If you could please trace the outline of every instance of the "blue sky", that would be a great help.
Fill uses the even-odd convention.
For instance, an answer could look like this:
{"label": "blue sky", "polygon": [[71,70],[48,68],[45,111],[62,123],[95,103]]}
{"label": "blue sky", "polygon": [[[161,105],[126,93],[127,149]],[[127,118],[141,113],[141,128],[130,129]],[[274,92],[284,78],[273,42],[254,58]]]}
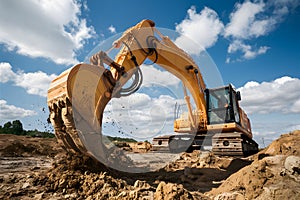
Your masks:
{"label": "blue sky", "polygon": [[[24,1],[10,0],[2,0],[0,4],[0,125],[10,120],[20,119],[23,123],[25,129],[36,129],[44,130],[49,128],[46,122],[48,115],[46,100],[46,94],[50,81],[60,73],[74,64],[83,61],[90,51],[94,49],[98,44],[116,34],[121,32],[134,25],[143,19],[150,19],[155,21],[157,27],[165,28],[185,35],[204,48],[216,65],[222,77],[224,84],[232,83],[242,94],[242,105],[250,117],[255,139],[263,146],[283,133],[300,128],[300,62],[299,58],[300,38],[300,0],[248,1],[221,1],[215,0],[199,1],[160,1],[156,0],[144,2],[134,0],[126,3],[118,0],[102,1],[77,1],[67,0],[63,1],[31,0]],[[154,99],[157,105],[169,96],[165,95]],[[146,68],[150,73],[154,69]]]}

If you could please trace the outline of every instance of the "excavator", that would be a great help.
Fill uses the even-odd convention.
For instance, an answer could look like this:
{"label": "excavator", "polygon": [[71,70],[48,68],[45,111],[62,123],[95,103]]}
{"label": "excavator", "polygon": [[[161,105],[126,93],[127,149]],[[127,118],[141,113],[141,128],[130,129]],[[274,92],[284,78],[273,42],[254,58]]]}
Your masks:
{"label": "excavator", "polygon": [[[50,113],[49,119],[54,128],[56,137],[61,146],[69,152],[88,156],[96,159],[101,162],[108,163],[111,152],[102,137],[102,122],[104,109],[112,98],[119,98],[130,95],[139,90],[142,83],[142,73],[141,68],[146,59],[150,60],[180,79],[182,83],[184,98],[187,108],[187,112],[181,114],[174,122],[174,134],[161,136],[153,138],[153,151],[165,148],[172,152],[180,152],[193,149],[200,148],[204,141],[211,141],[212,151],[215,155],[226,156],[247,156],[258,152],[258,145],[252,138],[250,122],[246,114],[239,105],[241,98],[240,93],[234,89],[232,85],[228,85],[211,89],[207,88],[199,68],[190,55],[180,48],[169,38],[156,29],[154,21],[148,20],[143,20],[134,26],[126,30],[113,44],[111,49],[120,49],[114,59],[110,58],[106,52],[100,51],[90,57],[90,64],[80,63],[66,70],[53,80],[48,91],[47,101]],[[194,110],[191,102],[191,96],[195,106]]]}

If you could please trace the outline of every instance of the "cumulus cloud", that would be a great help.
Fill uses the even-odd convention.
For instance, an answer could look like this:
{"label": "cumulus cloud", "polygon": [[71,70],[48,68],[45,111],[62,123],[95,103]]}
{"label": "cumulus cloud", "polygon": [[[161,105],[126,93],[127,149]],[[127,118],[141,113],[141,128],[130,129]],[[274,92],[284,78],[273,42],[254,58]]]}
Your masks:
{"label": "cumulus cloud", "polygon": [[[215,11],[211,9],[206,7],[198,14],[195,7],[191,7],[187,12],[188,14],[187,18],[180,23],[176,26],[176,31],[183,35],[179,37],[174,41],[178,46],[184,49],[189,53],[194,54],[199,54],[203,49],[208,48],[214,45],[218,39],[219,34],[223,31],[224,25],[219,19],[218,15]],[[194,42],[192,44],[191,40]]]}
{"label": "cumulus cloud", "polygon": [[249,81],[242,87],[238,89],[241,93],[242,97],[241,106],[249,114],[253,130],[255,140],[263,147],[267,145],[284,133],[299,129],[300,119],[299,120],[300,106],[300,94],[299,89],[300,83],[300,79],[287,76],[284,76],[269,82],[263,82]]}
{"label": "cumulus cloud", "polygon": [[110,32],[111,33],[116,33],[116,28],[112,25],[110,25],[108,29]]}
{"label": "cumulus cloud", "polygon": [[12,120],[16,119],[17,118],[23,118],[25,117],[37,115],[37,113],[36,112],[31,110],[27,110],[23,108],[17,107],[16,106],[7,104],[7,101],[0,99],[0,117],[1,121]]}
{"label": "cumulus cloud", "polygon": [[145,86],[150,85],[154,83],[158,85],[167,86],[175,86],[179,84],[180,82],[180,80],[172,74],[167,71],[164,71],[154,67],[153,65],[142,65],[141,68],[143,74],[145,74],[145,76],[143,76],[143,85]]}
{"label": "cumulus cloud", "polygon": [[[124,97],[116,99],[112,99],[105,109],[103,122],[104,128],[110,124],[110,128],[119,129],[113,132],[121,132],[126,134],[130,134],[132,137],[139,138],[146,138],[157,135],[163,130],[167,130],[168,133],[173,131],[174,110],[174,106],[176,102],[180,104],[184,103],[184,99],[177,99],[172,97],[168,95],[161,95],[154,98],[144,93],[135,93],[127,97]],[[105,135],[105,129],[104,132]]]}
{"label": "cumulus cloud", "polygon": [[[242,58],[247,59],[252,59],[259,55],[264,54],[265,54],[270,47],[265,46],[261,46],[258,48],[256,48],[250,45],[245,44],[241,41],[239,40],[235,40],[229,45],[228,49],[228,53],[232,54],[240,51],[241,53],[242,51]],[[230,62],[230,58],[228,58],[226,62]]]}
{"label": "cumulus cloud", "polygon": [[261,113],[261,114],[277,112],[284,113],[300,113],[300,92],[299,88],[300,84],[300,79],[296,78],[292,78],[287,76],[285,76],[270,82],[264,82],[260,83],[252,81],[247,83],[242,87],[238,89],[241,92],[243,101],[242,99],[241,103],[242,107],[249,113]]}
{"label": "cumulus cloud", "polygon": [[72,64],[79,61],[76,60],[76,51],[82,48],[86,41],[95,34],[94,30],[92,26],[87,26],[85,19],[80,18],[81,13],[80,9],[81,5],[78,1],[72,0],[67,0],[63,1],[57,0],[50,1],[46,0],[33,0],[25,1],[11,0],[9,1],[1,1],[0,12],[0,26],[2,29],[0,32],[0,43],[4,44],[8,51],[15,51],[20,54],[32,57],[42,57],[50,59],[59,64]]}
{"label": "cumulus cloud", "polygon": [[[226,26],[224,32],[224,37],[232,41],[228,48],[228,53],[231,54],[235,53],[240,52],[243,59],[252,59],[259,55],[268,52],[266,51],[271,47],[263,46],[256,48],[249,45],[249,40],[264,36],[268,34],[275,29],[277,25],[283,21],[286,15],[300,5],[300,1],[286,0],[282,0],[266,1],[267,2],[259,1],[253,1],[247,0],[242,3],[236,3],[234,11],[230,15],[230,22]],[[227,62],[231,61],[230,57],[228,57]]]}
{"label": "cumulus cloud", "polygon": [[[266,27],[263,27],[263,25],[267,25],[260,20],[258,22],[256,18],[257,14],[261,13],[264,9],[265,4],[262,2],[253,3],[249,1],[247,1],[243,3],[242,4],[238,3],[235,5],[235,10],[230,16],[230,21],[226,26],[225,33],[225,37],[232,36],[238,38],[247,39],[251,37],[256,37],[265,32]],[[253,25],[258,25],[258,24],[262,25],[258,29],[254,28],[255,26]]]}
{"label": "cumulus cloud", "polygon": [[16,75],[12,70],[12,66],[8,63],[2,63],[4,62],[0,63],[0,83],[5,83],[11,80],[14,80],[16,76]]}
{"label": "cumulus cloud", "polygon": [[15,72],[12,70],[12,66],[8,63],[2,63],[4,62],[0,63],[0,83],[5,83],[10,82],[17,86],[24,88],[27,92],[27,93],[41,96],[45,97],[51,81],[57,76],[54,74],[49,75],[41,71],[25,73],[26,72],[20,71]]}

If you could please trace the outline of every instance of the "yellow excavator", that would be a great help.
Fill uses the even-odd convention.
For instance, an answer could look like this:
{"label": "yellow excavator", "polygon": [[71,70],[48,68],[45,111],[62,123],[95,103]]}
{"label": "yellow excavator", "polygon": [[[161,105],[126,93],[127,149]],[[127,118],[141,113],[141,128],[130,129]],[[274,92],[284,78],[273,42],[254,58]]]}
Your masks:
{"label": "yellow excavator", "polygon": [[[90,57],[90,64],[80,63],[63,72],[53,80],[48,91],[48,105],[50,113],[49,118],[53,126],[58,141],[67,151],[92,157],[102,162],[106,162],[109,152],[102,135],[102,120],[105,107],[112,98],[118,98],[132,94],[140,88],[142,81],[141,65],[148,59],[171,73],[182,81],[184,97],[187,108],[187,112],[178,117],[174,122],[174,130],[177,134],[155,137],[152,142],[153,150],[159,150],[165,148],[172,152],[179,152],[199,148],[203,145],[204,141],[211,141],[212,150],[216,155],[235,156],[246,156],[258,152],[258,145],[252,138],[250,122],[246,114],[239,105],[240,95],[231,85],[212,89],[206,88],[200,69],[188,54],[173,43],[169,37],[165,36],[156,29],[154,21],[144,20],[125,31],[122,36],[113,43],[112,49],[121,48],[113,61],[105,52],[101,51]],[[196,108],[193,110],[189,94],[193,99]]]}

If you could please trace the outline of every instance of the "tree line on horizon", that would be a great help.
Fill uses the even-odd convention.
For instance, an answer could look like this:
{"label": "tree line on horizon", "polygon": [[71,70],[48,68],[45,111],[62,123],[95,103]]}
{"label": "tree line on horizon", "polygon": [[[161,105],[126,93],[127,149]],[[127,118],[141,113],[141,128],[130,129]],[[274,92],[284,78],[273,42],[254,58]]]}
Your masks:
{"label": "tree line on horizon", "polygon": [[[0,124],[0,135],[3,134],[10,134],[24,136],[38,137],[47,138],[54,138],[55,136],[55,134],[46,131],[42,132],[43,131],[38,131],[37,129],[33,130],[25,130],[24,131],[22,122],[19,120],[13,120],[15,121],[10,121],[6,122],[2,127]],[[109,141],[116,142],[116,141],[121,142],[137,142],[135,139],[131,138],[124,138],[115,136],[111,136],[107,135],[106,136]]]}
{"label": "tree line on horizon", "polygon": [[47,132],[38,131],[37,129],[33,130],[25,130],[23,129],[23,125],[20,120],[15,120],[11,122],[11,121],[6,122],[2,127],[0,124],[0,134],[8,134],[19,135],[35,137],[50,138],[56,137],[55,136],[53,133]]}

